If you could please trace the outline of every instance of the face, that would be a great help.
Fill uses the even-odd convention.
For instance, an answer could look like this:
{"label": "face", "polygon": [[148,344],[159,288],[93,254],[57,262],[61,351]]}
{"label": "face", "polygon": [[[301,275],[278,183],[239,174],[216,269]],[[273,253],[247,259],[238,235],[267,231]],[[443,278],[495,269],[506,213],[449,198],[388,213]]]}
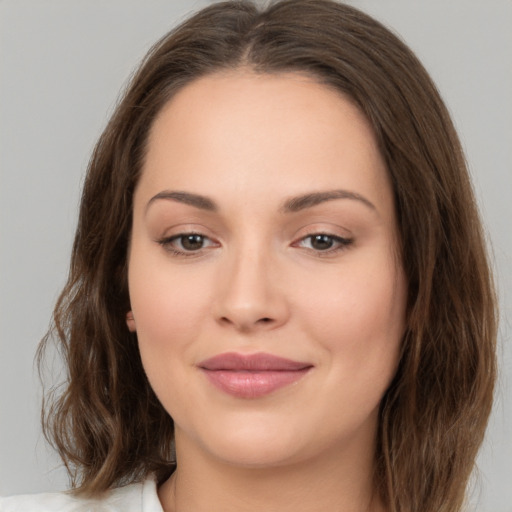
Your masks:
{"label": "face", "polygon": [[150,132],[147,156],[135,194],[132,238],[129,256],[129,288],[133,317],[127,325],[137,333],[142,361],[152,387],[175,423],[177,447],[184,446],[228,463],[255,466],[280,465],[343,451],[356,454],[374,443],[379,403],[395,372],[404,324],[406,285],[397,250],[397,230],[391,186],[371,128],[361,112],[341,94],[300,74],[261,75],[235,71],[202,78],[183,88],[161,111]]}

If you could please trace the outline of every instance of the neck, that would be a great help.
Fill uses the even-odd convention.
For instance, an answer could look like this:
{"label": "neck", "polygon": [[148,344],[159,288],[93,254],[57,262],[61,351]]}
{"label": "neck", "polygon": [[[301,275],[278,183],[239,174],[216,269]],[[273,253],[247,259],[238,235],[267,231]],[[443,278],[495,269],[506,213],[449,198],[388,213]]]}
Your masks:
{"label": "neck", "polygon": [[210,512],[217,509],[226,512],[308,512],[320,510],[324,512],[384,512],[384,508],[374,492],[373,475],[373,446],[363,453],[359,450],[356,457],[349,451],[341,455],[339,451],[329,450],[312,460],[302,461],[265,468],[236,466],[214,458],[195,449],[194,445],[178,435],[177,440],[177,468],[174,475],[159,488],[159,497],[165,512]]}

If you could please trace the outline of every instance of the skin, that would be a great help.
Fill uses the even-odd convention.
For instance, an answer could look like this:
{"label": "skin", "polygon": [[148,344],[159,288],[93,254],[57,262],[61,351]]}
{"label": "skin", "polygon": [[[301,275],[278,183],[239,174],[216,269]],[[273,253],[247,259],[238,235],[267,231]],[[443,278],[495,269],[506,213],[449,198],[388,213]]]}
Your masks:
{"label": "skin", "polygon": [[[158,489],[164,511],[332,511],[357,512],[383,509],[373,492],[372,474],[379,403],[396,370],[405,320],[406,283],[397,250],[397,228],[391,185],[371,127],[360,111],[339,93],[301,74],[257,75],[248,69],[204,77],[183,88],[162,110],[152,128],[143,172],[135,193],[133,227],[129,257],[130,329],[137,332],[143,364],[153,389],[175,422],[178,467],[173,476]],[[264,352],[313,365],[303,378],[268,395],[253,399],[233,397],[214,387],[196,365],[202,360],[226,352],[249,354]],[[187,204],[182,197],[169,196],[170,190],[205,196],[216,205],[215,211],[203,208],[209,204]],[[338,198],[326,196],[293,207],[289,199],[318,192],[348,190]],[[193,232],[201,234],[191,251],[177,235]],[[315,243],[314,234],[325,234],[324,245]]]}

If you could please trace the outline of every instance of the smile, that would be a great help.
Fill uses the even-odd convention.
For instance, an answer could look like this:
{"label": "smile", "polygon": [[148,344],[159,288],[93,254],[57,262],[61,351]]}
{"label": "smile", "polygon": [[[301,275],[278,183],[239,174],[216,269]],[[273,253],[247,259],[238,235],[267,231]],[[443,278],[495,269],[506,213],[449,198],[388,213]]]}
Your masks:
{"label": "smile", "polygon": [[198,366],[212,384],[220,390],[237,398],[256,398],[264,396],[299,380],[314,366],[310,363],[299,362],[263,353],[244,355],[233,353],[225,353],[200,362]]}

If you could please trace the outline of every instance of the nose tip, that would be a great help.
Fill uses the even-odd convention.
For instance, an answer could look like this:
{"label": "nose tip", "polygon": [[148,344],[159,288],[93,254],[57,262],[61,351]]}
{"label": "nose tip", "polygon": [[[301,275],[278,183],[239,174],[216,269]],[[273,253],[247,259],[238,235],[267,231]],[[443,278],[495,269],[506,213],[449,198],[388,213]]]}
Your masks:
{"label": "nose tip", "polygon": [[276,273],[261,261],[251,260],[240,258],[237,264],[229,266],[229,271],[219,276],[220,283],[216,303],[216,314],[217,320],[222,326],[231,327],[241,332],[249,333],[250,332],[277,328],[288,320],[289,313],[286,295],[277,280],[272,278]]}

